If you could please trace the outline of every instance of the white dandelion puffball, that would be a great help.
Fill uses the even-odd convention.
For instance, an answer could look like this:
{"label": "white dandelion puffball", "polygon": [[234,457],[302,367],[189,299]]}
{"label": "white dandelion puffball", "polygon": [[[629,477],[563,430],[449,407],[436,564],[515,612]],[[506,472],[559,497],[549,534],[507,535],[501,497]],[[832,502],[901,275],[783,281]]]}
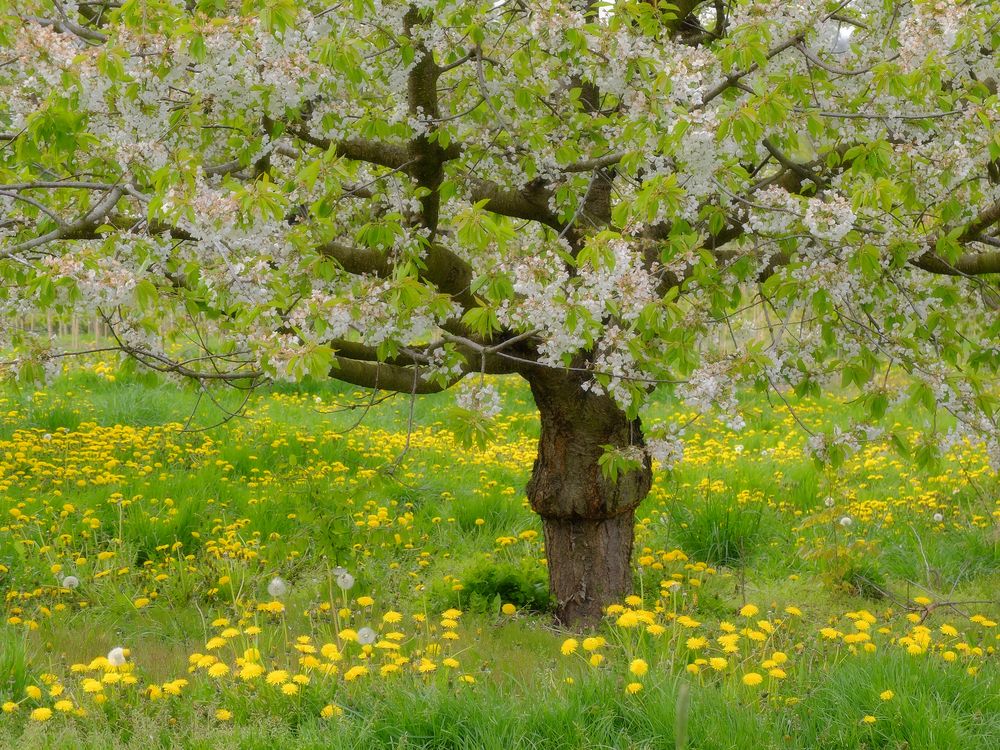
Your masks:
{"label": "white dandelion puffball", "polygon": [[76,589],[80,585],[80,581],[77,577],[72,575],[68,575],[62,579],[61,584],[62,587],[68,589]]}
{"label": "white dandelion puffball", "polygon": [[288,591],[288,584],[280,577],[275,576],[269,583],[267,588],[268,594],[274,598],[280,598],[286,595]]}
{"label": "white dandelion puffball", "polygon": [[333,568],[331,572],[333,576],[338,577],[348,572],[346,568],[338,566],[338,567]]}
{"label": "white dandelion puffball", "polygon": [[336,582],[341,589],[346,591],[353,587],[355,580],[351,574],[346,571],[337,575]]}
{"label": "white dandelion puffball", "polygon": [[933,520],[938,523],[943,522],[944,518],[943,514],[939,513],[935,513],[933,516]]}
{"label": "white dandelion puffball", "polygon": [[376,632],[371,627],[362,627],[357,632],[357,642],[362,645],[368,645],[374,643],[377,638]]}
{"label": "white dandelion puffball", "polygon": [[853,523],[853,519],[848,516],[844,516],[839,521],[840,525],[845,528],[851,526]]}
{"label": "white dandelion puffball", "polygon": [[824,505],[828,508],[830,508],[834,506],[835,502],[834,498],[829,496],[827,497],[826,497],[824,501]]}
{"label": "white dandelion puffball", "polygon": [[121,647],[115,647],[108,652],[107,656],[107,660],[111,666],[118,667],[124,665],[126,662],[125,650]]}

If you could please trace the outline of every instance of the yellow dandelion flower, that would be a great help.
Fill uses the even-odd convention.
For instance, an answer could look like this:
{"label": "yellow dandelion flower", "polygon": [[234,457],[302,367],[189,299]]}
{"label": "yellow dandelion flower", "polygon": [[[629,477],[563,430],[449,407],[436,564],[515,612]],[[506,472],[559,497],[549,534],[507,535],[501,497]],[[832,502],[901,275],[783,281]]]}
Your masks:
{"label": "yellow dandelion flower", "polygon": [[233,717],[233,713],[226,709],[222,708],[218,708],[215,712],[215,717],[217,720],[225,722],[231,720]]}
{"label": "yellow dandelion flower", "polygon": [[437,664],[433,661],[426,658],[422,658],[419,663],[417,667],[418,671],[424,674],[432,672],[437,669]]}
{"label": "yellow dandelion flower", "polygon": [[335,716],[339,716],[343,714],[343,709],[333,704],[327,704],[320,710],[320,716],[326,720]]}
{"label": "yellow dandelion flower", "polygon": [[84,692],[89,693],[97,693],[103,691],[103,686],[101,682],[93,678],[87,678],[83,680],[82,685]]}
{"label": "yellow dandelion flower", "polygon": [[627,694],[634,695],[640,692],[643,688],[642,684],[638,682],[630,682],[626,687]]}
{"label": "yellow dandelion flower", "polygon": [[763,677],[759,673],[755,672],[749,672],[742,677],[742,681],[744,685],[750,686],[754,686],[759,685],[763,681]]}
{"label": "yellow dandelion flower", "polygon": [[238,675],[241,680],[248,681],[254,680],[264,674],[265,670],[263,666],[254,662],[250,662],[243,665]]}
{"label": "yellow dandelion flower", "polygon": [[344,679],[349,682],[368,674],[368,671],[367,667],[359,665],[351,668],[346,672],[344,674]]}
{"label": "yellow dandelion flower", "polygon": [[577,649],[579,644],[577,640],[573,638],[567,638],[563,643],[561,647],[561,653],[567,656],[575,653]]}
{"label": "yellow dandelion flower", "polygon": [[267,674],[265,680],[268,685],[278,685],[287,682],[289,678],[288,672],[285,670],[273,670]]}
{"label": "yellow dandelion flower", "polygon": [[177,679],[163,684],[163,691],[169,695],[178,696],[181,694],[182,688],[188,684],[188,681],[184,679]]}
{"label": "yellow dandelion flower", "polygon": [[30,717],[31,721],[42,722],[48,721],[53,716],[53,712],[50,708],[44,707],[39,707],[31,711]]}
{"label": "yellow dandelion flower", "polygon": [[640,623],[639,617],[635,611],[627,610],[618,617],[615,624],[619,627],[626,628],[634,627]]}
{"label": "yellow dandelion flower", "polygon": [[648,671],[648,665],[646,661],[642,659],[635,659],[630,663],[629,671],[634,675],[638,677],[644,676]]}

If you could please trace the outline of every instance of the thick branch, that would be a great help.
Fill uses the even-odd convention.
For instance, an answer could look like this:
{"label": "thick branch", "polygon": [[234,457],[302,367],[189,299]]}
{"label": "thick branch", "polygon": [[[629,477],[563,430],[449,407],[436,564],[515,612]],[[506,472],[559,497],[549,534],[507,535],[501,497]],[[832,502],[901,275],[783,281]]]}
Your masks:
{"label": "thick branch", "polygon": [[[440,212],[440,186],[444,178],[443,164],[449,158],[436,139],[432,141],[427,132],[410,141],[409,150],[413,165],[410,172],[418,185],[427,192],[420,198],[423,225],[433,233],[436,231]],[[435,63],[433,53],[421,43],[417,43],[418,58],[408,76],[407,96],[411,116],[438,121],[441,116],[436,85],[442,70]],[[404,20],[406,36],[413,38],[413,28],[420,22],[420,11],[412,5]]]}
{"label": "thick branch", "polygon": [[971,276],[1000,273],[1000,251],[993,252],[973,253],[965,253],[953,262],[949,262],[932,251],[910,261],[912,265],[925,271],[936,274],[956,276]]}
{"label": "thick branch", "polygon": [[484,208],[494,213],[513,218],[538,222],[558,231],[564,228],[562,224],[548,207],[549,190],[539,185],[521,190],[511,190],[487,180],[471,179],[469,199],[473,202],[488,201]]}
{"label": "thick branch", "polygon": [[57,240],[68,238],[77,238],[83,235],[92,234],[94,229],[102,223],[118,202],[126,191],[124,186],[119,185],[112,188],[96,206],[85,215],[70,223],[61,225],[45,234],[23,242],[12,247],[3,254],[8,257]]}
{"label": "thick branch", "polygon": [[[471,289],[474,274],[471,266],[449,249],[437,243],[433,243],[428,247],[423,259],[425,266],[420,275],[423,280],[432,284],[441,291],[451,296],[458,304],[467,309],[478,306]],[[394,265],[387,256],[371,249],[348,245],[336,242],[329,242],[317,248],[320,254],[335,260],[350,274],[372,274],[384,278],[392,276]]]}
{"label": "thick branch", "polygon": [[443,391],[463,378],[465,372],[450,382],[429,381],[425,379],[425,371],[418,367],[408,367],[376,362],[366,362],[335,355],[336,366],[330,371],[330,377],[345,382],[361,387],[406,393],[423,394]]}
{"label": "thick branch", "polygon": [[336,155],[354,161],[359,161],[394,169],[402,169],[411,159],[407,146],[400,144],[394,144],[355,138],[333,144],[329,139],[312,136],[305,127],[290,127],[290,134],[311,145],[327,150],[333,147]]}
{"label": "thick branch", "polygon": [[959,242],[966,242],[973,241],[991,226],[1000,222],[1000,200],[992,206],[982,212],[971,222],[968,225],[958,239]]}
{"label": "thick branch", "polygon": [[[467,364],[463,373],[482,372],[488,374],[510,374],[518,371],[518,362],[501,357],[498,352],[529,337],[524,335],[510,339],[497,345],[487,346],[461,335],[445,334],[444,339],[456,346],[457,351],[466,359]],[[435,341],[415,349],[411,348],[403,348],[398,355],[390,357],[380,357],[376,348],[357,342],[339,339],[329,342],[334,349],[336,355],[343,358],[368,363],[379,363],[396,367],[406,368],[423,367],[430,361],[430,352],[442,345],[443,341]]]}

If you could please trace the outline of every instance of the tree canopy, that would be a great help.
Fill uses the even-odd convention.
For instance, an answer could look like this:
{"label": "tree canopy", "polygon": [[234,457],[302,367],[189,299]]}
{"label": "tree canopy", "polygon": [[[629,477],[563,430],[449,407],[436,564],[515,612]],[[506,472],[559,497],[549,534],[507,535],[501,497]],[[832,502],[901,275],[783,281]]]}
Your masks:
{"label": "tree canopy", "polygon": [[[118,349],[149,367],[212,385],[328,376],[366,387],[416,393],[441,390],[477,373],[572,372],[589,393],[606,394],[632,419],[660,384],[701,410],[718,406],[738,424],[738,384],[806,395],[832,381],[855,390],[876,419],[899,397],[954,415],[958,427],[986,437],[1000,464],[995,404],[1000,335],[995,277],[1000,271],[1000,99],[997,94],[1000,5],[996,0],[699,1],[451,0],[123,0],[5,0],[0,9],[0,342],[8,375],[36,379],[69,352],[10,323],[38,311],[91,311],[109,323]],[[604,467],[610,475],[636,464],[644,450],[667,464],[680,453],[680,426],[651,425],[649,442],[615,446]],[[835,461],[861,434],[832,430],[812,440],[817,455]],[[472,376],[459,402],[488,416],[498,407],[489,386]],[[940,440],[900,448],[931,457]],[[767,333],[747,330],[763,318]]]}

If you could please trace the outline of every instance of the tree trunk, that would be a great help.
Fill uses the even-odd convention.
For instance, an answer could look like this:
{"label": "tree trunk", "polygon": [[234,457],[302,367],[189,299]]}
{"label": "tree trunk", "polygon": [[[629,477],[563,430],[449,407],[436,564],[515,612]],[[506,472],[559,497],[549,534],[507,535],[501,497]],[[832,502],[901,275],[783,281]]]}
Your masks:
{"label": "tree trunk", "polygon": [[583,624],[599,620],[609,604],[619,601],[631,591],[631,560],[635,509],[650,490],[652,476],[650,459],[644,457],[641,469],[620,474],[615,482],[605,478],[598,462],[608,444],[619,447],[644,445],[639,420],[630,420],[611,398],[582,390],[583,378],[573,373],[543,369],[527,377],[540,415],[541,429],[537,455],[527,493],[533,509],[542,517],[551,592],[556,602],[556,620],[563,624]]}

